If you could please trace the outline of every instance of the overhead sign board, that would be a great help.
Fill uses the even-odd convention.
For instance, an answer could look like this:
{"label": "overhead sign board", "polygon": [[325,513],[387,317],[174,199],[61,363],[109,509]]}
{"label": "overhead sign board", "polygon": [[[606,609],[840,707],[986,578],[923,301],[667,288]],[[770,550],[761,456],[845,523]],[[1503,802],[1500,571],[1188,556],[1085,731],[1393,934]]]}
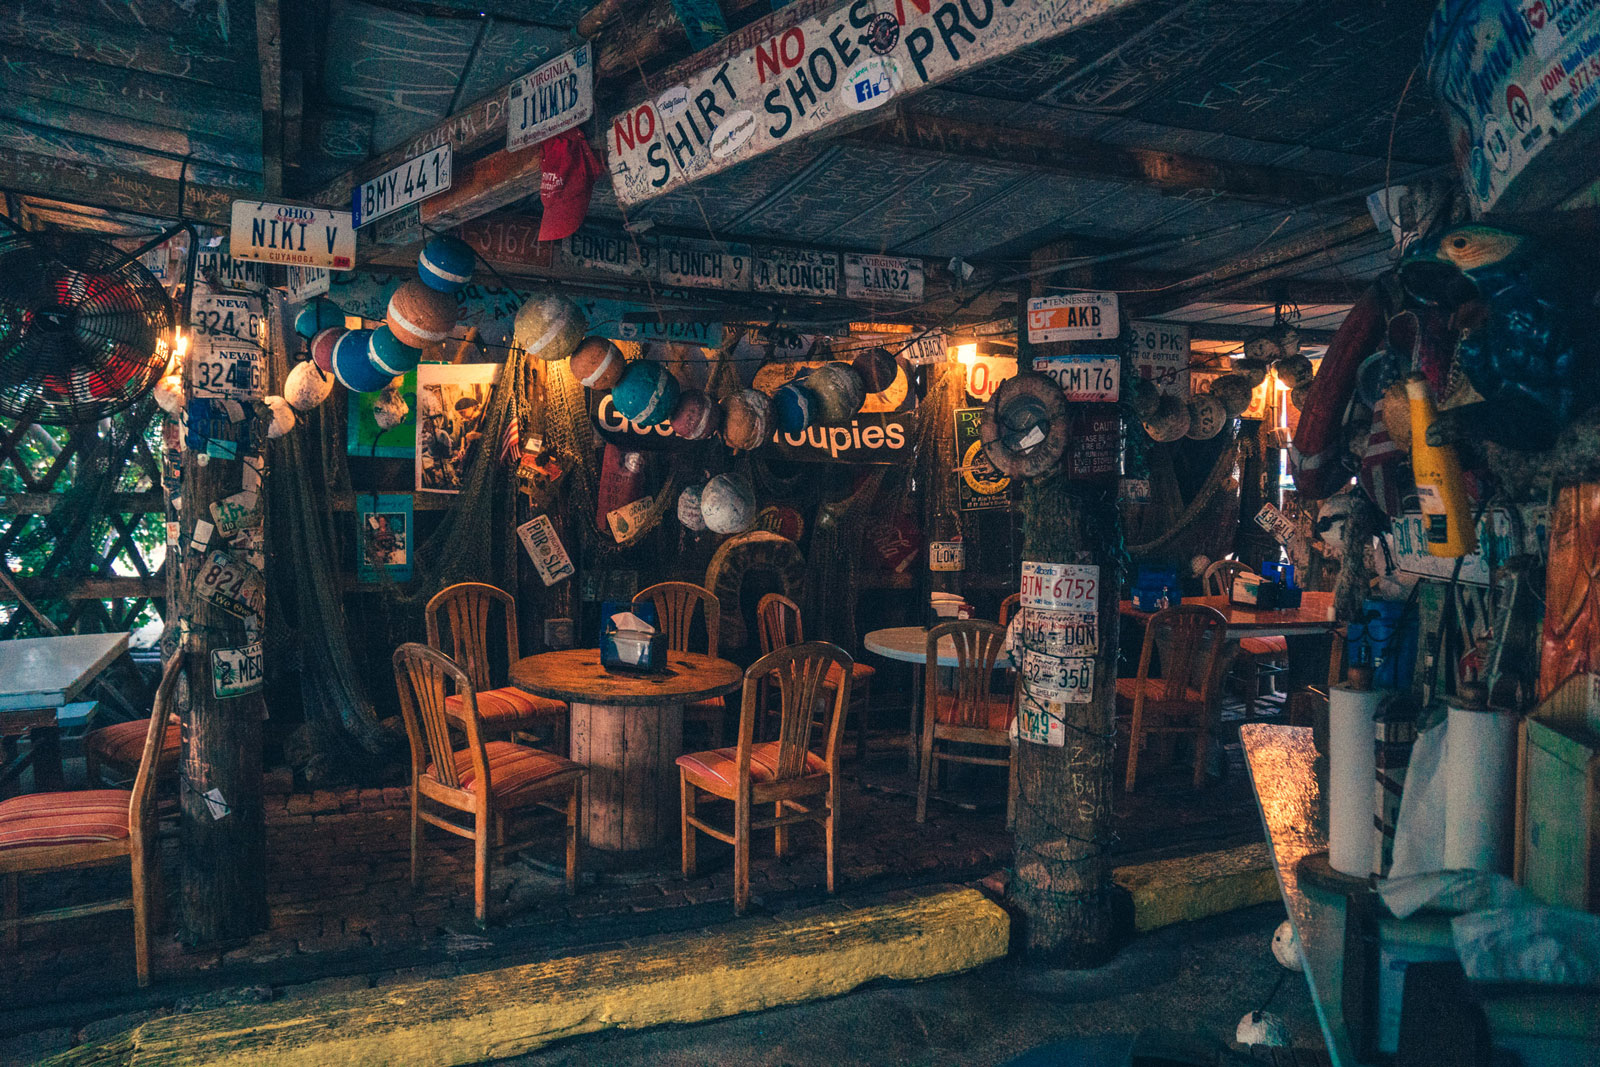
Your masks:
{"label": "overhead sign board", "polygon": [[1116,402],[1120,397],[1120,358],[1113,355],[1069,355],[1034,360],[1034,369],[1053,379],[1059,385],[1068,401],[1081,402]]}
{"label": "overhead sign board", "polygon": [[917,416],[915,412],[902,411],[875,414],[859,413],[848,426],[813,426],[796,433],[774,432],[772,440],[778,452],[784,459],[807,462],[882,463],[909,463],[912,457]]}
{"label": "overhead sign board", "polygon": [[583,227],[562,241],[557,248],[560,262],[569,267],[607,272],[627,276],[653,276],[655,266],[654,240],[641,239],[627,233]]}
{"label": "overhead sign board", "polygon": [[924,273],[921,259],[913,258],[846,253],[844,257],[844,291],[847,298],[873,301],[885,300],[907,303],[918,303],[923,300],[924,286]]}
{"label": "overhead sign board", "polygon": [[514,151],[544,141],[588,121],[594,113],[592,46],[586,43],[582,47],[564,54],[515,81],[508,87],[507,124],[507,150]]}
{"label": "overhead sign board", "polygon": [[349,270],[355,266],[356,237],[351,213],[313,206],[234,200],[232,207],[229,249],[232,259]]}
{"label": "overhead sign board", "polygon": [[687,63],[667,71],[663,83],[671,86],[613,116],[607,134],[608,161],[618,201],[627,208],[794,142],[872,108],[880,107],[995,59],[1066,32],[1131,0],[1033,0],[1027,3],[866,3],[859,0],[797,0],[699,52]]}
{"label": "overhead sign board", "polygon": [[352,189],[352,205],[353,225],[358,228],[450,188],[452,183],[453,150],[448,143],[426,151]]}
{"label": "overhead sign board", "polygon": [[1044,297],[1030,298],[1027,304],[1028,341],[1035,344],[1079,340],[1099,340],[1117,337],[1120,331],[1117,294],[1108,292],[1081,292]]}

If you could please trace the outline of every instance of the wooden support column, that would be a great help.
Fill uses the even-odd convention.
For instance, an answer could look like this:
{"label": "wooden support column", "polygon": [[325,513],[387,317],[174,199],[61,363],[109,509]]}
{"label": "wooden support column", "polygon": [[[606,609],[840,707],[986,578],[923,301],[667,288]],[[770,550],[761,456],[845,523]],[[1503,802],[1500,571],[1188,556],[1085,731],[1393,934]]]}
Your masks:
{"label": "wooden support column", "polygon": [[[219,532],[213,532],[204,553],[189,548],[198,521],[211,522],[211,505],[245,489],[246,463],[263,464],[264,442],[257,438],[239,459],[204,458],[201,449],[183,451],[180,544],[173,552],[183,560],[179,592],[190,657],[181,767],[181,883],[179,918],[182,939],[189,944],[229,943],[244,939],[267,927],[265,824],[262,787],[264,697],[261,688],[243,695],[218,697],[213,686],[212,665],[215,650],[241,648],[261,639],[265,618],[263,610],[250,632],[244,619],[195,594],[198,581],[222,577],[230,564],[237,574],[250,575],[246,550],[228,544]],[[271,301],[266,308],[271,343],[282,346],[287,327],[281,301]],[[230,590],[262,578],[257,571],[251,578],[224,582]],[[255,438],[265,434],[265,424],[259,421],[251,428]]]}
{"label": "wooden support column", "polygon": [[[1017,757],[1018,794],[1014,835],[1014,876],[1008,888],[1009,903],[1021,918],[1023,951],[1038,963],[1060,966],[1086,966],[1101,963],[1113,949],[1111,864],[1107,851],[1111,830],[1113,729],[1117,670],[1119,578],[1112,550],[1121,541],[1115,484],[1071,482],[1057,475],[1023,486],[1024,561],[1096,565],[1099,569],[1098,652],[1092,701],[1062,704],[1066,738],[1063,748],[1022,742]],[[1091,285],[1091,278],[1054,274],[1034,285],[1033,295],[1047,295],[1063,284]],[[1079,254],[1068,245],[1056,244],[1034,252],[1034,267]],[[1071,353],[1071,343],[1029,346],[1033,358]],[[1025,303],[1020,331],[1026,335]]]}

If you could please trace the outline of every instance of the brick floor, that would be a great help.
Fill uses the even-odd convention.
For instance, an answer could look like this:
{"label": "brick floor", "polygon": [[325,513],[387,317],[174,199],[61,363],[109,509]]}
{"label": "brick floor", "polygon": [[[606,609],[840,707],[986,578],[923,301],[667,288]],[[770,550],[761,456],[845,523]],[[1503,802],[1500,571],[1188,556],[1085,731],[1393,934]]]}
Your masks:
{"label": "brick floor", "polygon": [[[425,831],[420,890],[410,887],[408,809],[405,789],[390,788],[267,794],[269,929],[238,945],[187,950],[176,941],[170,920],[157,936],[154,990],[135,992],[130,925],[127,912],[24,928],[20,955],[0,969],[0,1036],[90,1018],[84,1002],[105,1003],[109,1015],[221,990],[251,990],[366,975],[379,983],[401,974],[465,972],[515,954],[554,954],[671,930],[699,928],[732,919],[731,848],[701,836],[697,877],[684,880],[673,862],[639,881],[587,875],[578,895],[562,891],[559,826],[552,815],[547,838],[494,870],[490,889],[494,926],[481,935],[472,921],[472,843],[432,829]],[[916,824],[914,795],[896,739],[880,738],[864,768],[847,761],[839,863],[841,894],[874,893],[931,880],[974,880],[1010,863],[1011,840],[1004,828],[1004,777],[982,771],[966,784],[978,811],[934,802],[925,825]],[[1226,778],[1197,793],[1187,788],[1187,770],[1153,774],[1137,795],[1116,799],[1117,853],[1141,859],[1259,839],[1260,830],[1235,745]],[[825,891],[820,826],[796,827],[790,857],[775,859],[769,834],[758,835],[751,882],[758,909],[784,910],[816,903]],[[126,876],[102,869],[25,879],[24,908],[91,899],[126,885]],[[168,898],[176,883],[176,840],[162,844]]]}

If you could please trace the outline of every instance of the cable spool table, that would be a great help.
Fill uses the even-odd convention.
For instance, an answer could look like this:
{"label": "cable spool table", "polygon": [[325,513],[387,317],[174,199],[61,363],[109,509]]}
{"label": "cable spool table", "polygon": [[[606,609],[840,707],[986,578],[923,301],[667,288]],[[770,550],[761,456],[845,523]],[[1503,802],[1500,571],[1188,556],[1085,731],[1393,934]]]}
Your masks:
{"label": "cable spool table", "polygon": [[682,753],[683,705],[729,693],[742,685],[744,670],[732,662],[697,653],[670,652],[666,671],[654,675],[602,669],[598,649],[575,649],[544,653],[520,659],[510,667],[511,683],[534,695],[567,701],[571,705],[570,743],[572,760],[588,769],[580,831],[589,847],[620,853],[642,853],[671,844],[679,827],[679,784],[674,762]]}

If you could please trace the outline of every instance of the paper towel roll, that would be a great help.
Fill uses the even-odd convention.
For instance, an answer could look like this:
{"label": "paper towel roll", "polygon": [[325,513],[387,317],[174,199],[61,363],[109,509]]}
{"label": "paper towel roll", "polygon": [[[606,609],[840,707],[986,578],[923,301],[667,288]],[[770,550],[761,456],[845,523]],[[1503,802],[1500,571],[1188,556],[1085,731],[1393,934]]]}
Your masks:
{"label": "paper towel roll", "polygon": [[1511,713],[1464,708],[1451,705],[1448,710],[1448,740],[1446,762],[1446,811],[1444,841],[1444,862],[1446,869],[1469,869],[1509,873],[1512,822],[1514,817],[1516,774],[1515,766],[1517,716]]}
{"label": "paper towel roll", "polygon": [[1357,690],[1335,685],[1329,692],[1329,862],[1333,869],[1357,877],[1365,877],[1370,873],[1374,852],[1374,784],[1375,779],[1374,718],[1381,693],[1369,690]]}

